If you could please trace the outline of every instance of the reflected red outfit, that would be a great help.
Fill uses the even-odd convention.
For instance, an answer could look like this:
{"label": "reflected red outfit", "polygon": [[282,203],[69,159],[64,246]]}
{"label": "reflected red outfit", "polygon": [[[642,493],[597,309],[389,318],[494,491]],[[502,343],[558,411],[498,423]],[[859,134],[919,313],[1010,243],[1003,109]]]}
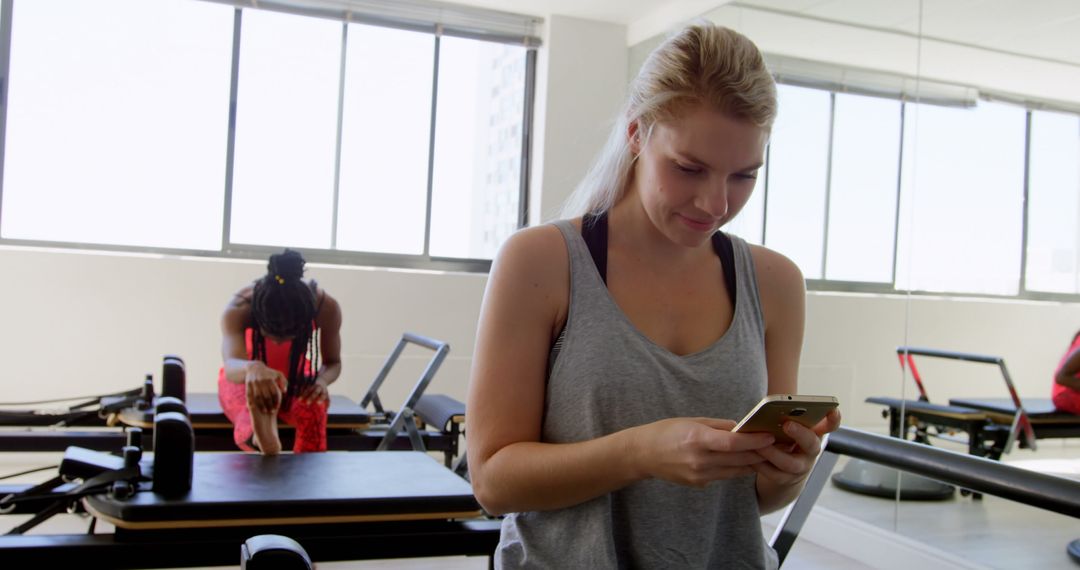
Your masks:
{"label": "reflected red outfit", "polygon": [[[326,431],[328,402],[308,403],[294,397],[288,399],[290,407],[279,410],[278,419],[295,427],[294,453],[321,452],[327,449]],[[247,405],[245,384],[228,382],[223,366],[219,372],[218,390],[219,401],[226,416],[234,424],[234,441],[240,449],[247,451],[257,451],[253,446],[253,428],[249,410]],[[288,340],[280,343],[264,338],[266,353],[266,365],[288,376],[288,367],[292,341]],[[253,358],[252,329],[245,330],[245,335],[248,358]],[[305,359],[305,374],[311,375],[311,362]]]}
{"label": "reflected red outfit", "polygon": [[[1080,415],[1080,391],[1075,390],[1059,384],[1055,381],[1052,387],[1052,400],[1055,406],[1058,410]],[[1064,365],[1069,355],[1080,347],[1080,335],[1077,335],[1069,349],[1062,358],[1058,366],[1055,370],[1055,377]]]}

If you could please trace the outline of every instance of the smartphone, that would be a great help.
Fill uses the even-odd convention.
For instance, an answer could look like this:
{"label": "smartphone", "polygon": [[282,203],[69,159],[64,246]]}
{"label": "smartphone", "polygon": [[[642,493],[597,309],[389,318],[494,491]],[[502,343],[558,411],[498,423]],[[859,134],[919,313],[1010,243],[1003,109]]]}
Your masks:
{"label": "smartphone", "polygon": [[790,442],[794,441],[782,430],[783,423],[790,420],[797,422],[807,427],[813,427],[832,410],[838,407],[837,399],[831,396],[784,394],[775,394],[764,397],[735,427],[732,432],[767,432],[773,434],[778,442]]}

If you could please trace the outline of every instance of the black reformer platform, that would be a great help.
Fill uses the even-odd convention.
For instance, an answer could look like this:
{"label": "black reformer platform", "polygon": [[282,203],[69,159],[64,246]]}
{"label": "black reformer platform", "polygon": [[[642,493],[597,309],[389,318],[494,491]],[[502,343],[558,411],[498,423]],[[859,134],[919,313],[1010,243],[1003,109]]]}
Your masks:
{"label": "black reformer platform", "polygon": [[[464,404],[446,395],[424,393],[449,350],[447,343],[410,333],[404,333],[359,404],[342,395],[332,395],[328,412],[327,440],[329,449],[355,451],[407,449],[444,452],[446,466],[450,467],[459,454],[459,443],[464,416]],[[104,451],[120,449],[126,438],[122,431],[80,428],[133,427],[153,430],[155,396],[152,378],[149,374],[142,388],[94,399],[71,407],[66,412],[0,411],[0,440],[0,451],[64,451],[69,445]],[[163,363],[161,395],[175,397],[185,402],[196,437],[196,449],[203,451],[235,451],[231,424],[224,414],[215,393],[186,393],[184,362],[177,356],[165,356]],[[398,358],[409,343],[432,350],[434,354],[400,409],[396,411],[384,409],[378,393]],[[290,425],[280,424],[283,448],[290,450],[295,432]],[[153,438],[143,439],[149,445]]]}
{"label": "black reformer platform", "polygon": [[[194,431],[178,400],[162,397],[154,425],[155,453],[144,455],[138,440],[124,448],[124,457],[78,448],[68,448],[57,478],[0,501],[0,512],[36,500],[38,515],[0,538],[0,557],[5,567],[27,568],[36,566],[133,568],[235,565],[240,547],[248,538],[261,535],[284,535],[296,540],[314,561],[459,555],[491,556],[499,539],[498,521],[485,519],[468,483],[421,451],[376,451],[364,453],[285,454],[271,457],[242,453],[194,453]],[[97,533],[92,522],[89,534],[23,534],[39,523],[77,503],[95,519],[114,524],[115,532]],[[142,430],[134,427],[129,433],[137,440]]]}

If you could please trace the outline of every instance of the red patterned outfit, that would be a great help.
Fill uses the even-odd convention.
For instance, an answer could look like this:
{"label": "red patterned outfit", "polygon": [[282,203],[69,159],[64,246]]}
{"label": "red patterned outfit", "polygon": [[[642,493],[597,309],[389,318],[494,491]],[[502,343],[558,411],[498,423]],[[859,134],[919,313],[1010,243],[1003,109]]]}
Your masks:
{"label": "red patterned outfit", "polygon": [[[1052,400],[1055,406],[1058,410],[1080,415],[1080,391],[1061,385],[1054,381],[1052,388]],[[1062,359],[1055,371],[1055,377],[1064,365],[1070,354],[1074,351],[1080,348],[1080,333],[1074,339],[1072,344]]]}
{"label": "red patterned outfit", "polygon": [[[327,451],[326,433],[328,401],[307,403],[296,397],[284,398],[283,406],[278,413],[278,419],[294,427],[296,432],[293,453]],[[240,449],[247,451],[257,451],[253,446],[253,431],[252,422],[247,404],[245,383],[228,382],[223,366],[219,372],[218,391],[220,404],[225,414],[234,426],[234,441]],[[288,340],[278,343],[264,337],[266,357],[266,365],[289,376],[288,369],[292,341]],[[253,358],[252,329],[247,328],[245,334],[248,359]],[[311,376],[311,361],[305,358],[305,375]]]}

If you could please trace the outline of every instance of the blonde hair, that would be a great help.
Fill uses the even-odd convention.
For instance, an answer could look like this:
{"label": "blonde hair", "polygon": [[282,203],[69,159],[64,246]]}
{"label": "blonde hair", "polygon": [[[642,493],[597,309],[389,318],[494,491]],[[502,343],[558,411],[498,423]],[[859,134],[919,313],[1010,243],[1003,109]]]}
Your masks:
{"label": "blonde hair", "polygon": [[689,26],[669,38],[649,55],[629,88],[629,95],[623,112],[619,115],[606,143],[591,168],[563,207],[561,217],[568,218],[588,213],[597,214],[607,211],[621,198],[630,179],[635,158],[627,140],[628,125],[636,121],[643,137],[647,139],[657,121],[673,118],[689,107],[702,104],[767,129],[771,128],[777,109],[775,84],[756,45],[743,35],[728,28],[700,21]]}

